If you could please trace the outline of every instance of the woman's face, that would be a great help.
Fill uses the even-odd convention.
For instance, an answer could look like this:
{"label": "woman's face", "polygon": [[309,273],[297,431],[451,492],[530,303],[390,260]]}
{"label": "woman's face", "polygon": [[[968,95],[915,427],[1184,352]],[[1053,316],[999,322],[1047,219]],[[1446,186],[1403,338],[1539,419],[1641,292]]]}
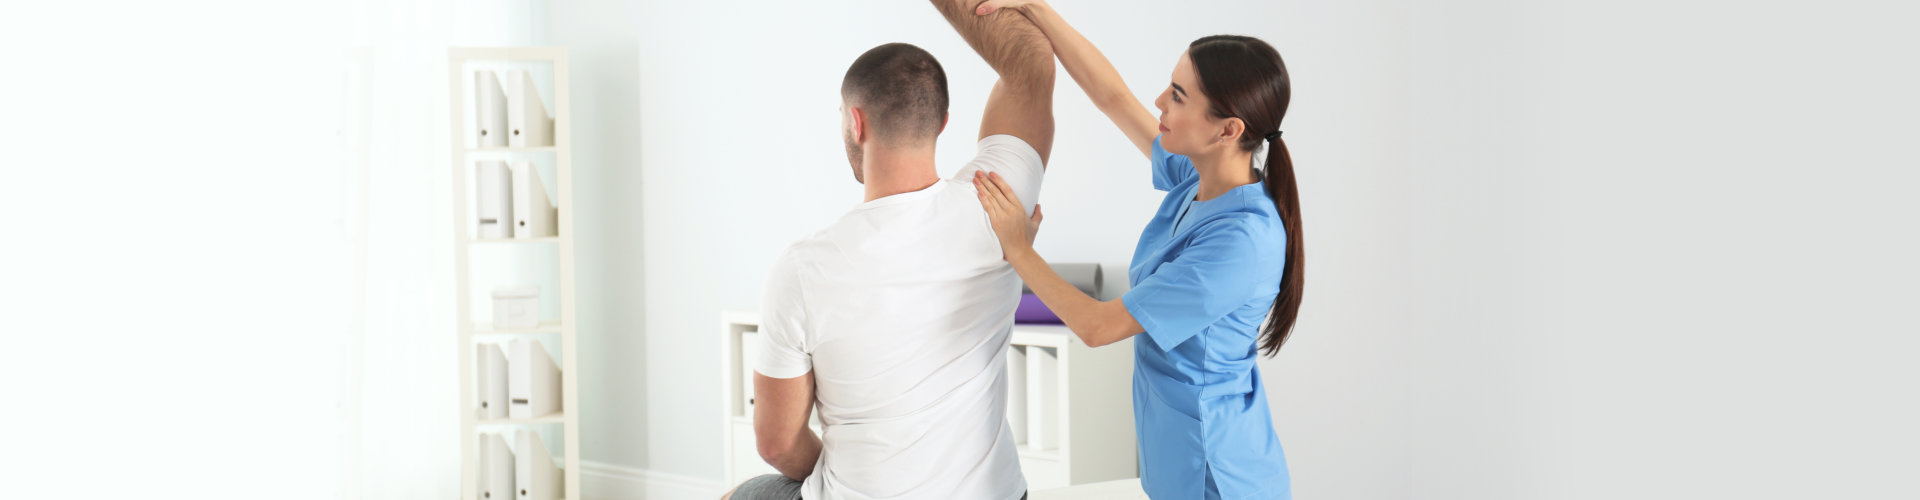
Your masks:
{"label": "woman's face", "polygon": [[1219,141],[1226,133],[1224,119],[1216,119],[1209,115],[1210,104],[1201,91],[1199,79],[1187,54],[1183,52],[1174,69],[1170,85],[1154,102],[1160,113],[1160,126],[1159,131],[1163,148],[1172,153],[1190,156],[1203,155],[1218,147],[1233,144]]}

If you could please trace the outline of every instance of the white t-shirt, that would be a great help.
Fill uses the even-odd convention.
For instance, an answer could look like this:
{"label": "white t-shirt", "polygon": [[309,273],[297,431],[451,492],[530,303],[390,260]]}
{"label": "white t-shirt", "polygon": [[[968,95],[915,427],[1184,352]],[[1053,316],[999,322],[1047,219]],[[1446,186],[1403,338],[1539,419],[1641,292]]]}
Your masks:
{"label": "white t-shirt", "polygon": [[793,244],[772,268],[761,312],[765,345],[754,365],[757,372],[773,378],[793,378],[813,370],[824,448],[812,474],[804,482],[802,497],[808,499],[956,499],[1017,500],[1027,489],[1005,413],[1007,387],[1005,361],[1021,280],[1007,263],[971,182],[975,170],[998,172],[1013,187],[1030,215],[1038,195],[1044,167],[1032,146],[1012,136],[998,135],[980,139],[977,156],[953,177],[921,190],[864,202],[826,228]]}

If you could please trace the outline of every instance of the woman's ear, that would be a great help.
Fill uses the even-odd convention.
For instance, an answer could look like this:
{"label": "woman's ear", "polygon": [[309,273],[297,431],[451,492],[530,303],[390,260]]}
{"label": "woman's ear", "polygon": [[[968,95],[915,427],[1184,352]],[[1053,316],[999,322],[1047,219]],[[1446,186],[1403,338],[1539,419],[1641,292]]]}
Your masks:
{"label": "woman's ear", "polygon": [[1233,117],[1223,120],[1222,126],[1216,138],[1216,143],[1223,144],[1233,144],[1237,143],[1239,137],[1244,133],[1245,129],[1244,121],[1236,117]]}

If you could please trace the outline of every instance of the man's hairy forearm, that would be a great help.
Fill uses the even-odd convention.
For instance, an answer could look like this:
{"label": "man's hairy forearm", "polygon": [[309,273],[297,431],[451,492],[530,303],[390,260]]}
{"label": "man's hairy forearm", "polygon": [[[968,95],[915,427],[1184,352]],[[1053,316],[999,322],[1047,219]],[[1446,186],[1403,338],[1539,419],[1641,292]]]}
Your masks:
{"label": "man's hairy forearm", "polygon": [[974,14],[974,10],[984,0],[930,0],[962,37],[1008,83],[1040,82],[1051,83],[1053,77],[1054,59],[1051,44],[1037,26],[1014,9],[1003,9],[984,16]]}

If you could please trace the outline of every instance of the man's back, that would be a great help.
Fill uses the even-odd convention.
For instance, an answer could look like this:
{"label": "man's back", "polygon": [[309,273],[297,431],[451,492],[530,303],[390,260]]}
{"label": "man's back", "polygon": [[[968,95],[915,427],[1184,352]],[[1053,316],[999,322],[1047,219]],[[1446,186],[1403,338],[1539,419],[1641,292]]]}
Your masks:
{"label": "man's back", "polygon": [[978,155],[952,179],[939,181],[927,189],[884,197],[861,204],[832,225],[794,244],[773,268],[763,312],[762,332],[768,343],[755,367],[764,375],[785,379],[813,370],[824,445],[819,461],[802,489],[805,498],[937,498],[1018,499],[1026,490],[1006,417],[1005,355],[1021,281],[1006,263],[970,182],[975,169],[999,173],[1013,184],[1023,200],[1037,200],[1042,171],[1040,155],[1018,138],[1001,135],[982,138]]}

